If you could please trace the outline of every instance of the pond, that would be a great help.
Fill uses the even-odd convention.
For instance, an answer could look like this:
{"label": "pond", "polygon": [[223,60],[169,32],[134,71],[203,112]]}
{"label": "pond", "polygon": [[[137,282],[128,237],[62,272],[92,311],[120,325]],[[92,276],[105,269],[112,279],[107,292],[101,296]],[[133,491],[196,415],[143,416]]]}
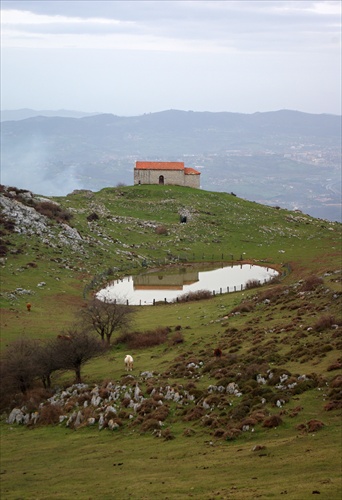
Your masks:
{"label": "pond", "polygon": [[262,284],[279,275],[276,270],[256,265],[241,264],[200,271],[192,267],[185,267],[169,270],[160,270],[156,272],[148,272],[135,276],[130,276],[114,281],[98,292],[96,296],[101,300],[114,301],[131,305],[152,305],[156,302],[173,302],[185,294],[202,290],[208,290],[212,295],[244,290],[247,282],[256,280]]}

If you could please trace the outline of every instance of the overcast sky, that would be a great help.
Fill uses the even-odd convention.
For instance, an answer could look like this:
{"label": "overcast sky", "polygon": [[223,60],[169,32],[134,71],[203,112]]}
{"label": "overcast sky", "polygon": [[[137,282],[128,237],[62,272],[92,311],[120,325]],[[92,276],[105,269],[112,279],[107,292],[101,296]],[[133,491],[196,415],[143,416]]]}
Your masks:
{"label": "overcast sky", "polygon": [[201,111],[226,111],[248,113],[286,109],[317,113],[341,114],[341,1],[282,0],[268,1],[213,1],[167,0],[149,1],[47,1],[11,1],[1,0],[1,109],[32,108],[42,110],[66,109],[93,112],[107,112],[122,116],[131,116],[170,109]]}

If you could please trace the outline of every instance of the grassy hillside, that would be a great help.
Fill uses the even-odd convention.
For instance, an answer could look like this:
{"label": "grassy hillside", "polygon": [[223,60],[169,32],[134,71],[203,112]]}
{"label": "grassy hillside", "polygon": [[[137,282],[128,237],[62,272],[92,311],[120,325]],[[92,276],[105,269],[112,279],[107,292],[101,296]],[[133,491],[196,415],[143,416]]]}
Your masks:
{"label": "grassy hillside", "polygon": [[[81,192],[54,200],[62,207],[58,215],[73,214],[68,223],[75,231],[66,233],[60,223],[50,219],[45,230],[22,220],[19,234],[3,209],[3,241],[2,281],[1,350],[19,335],[31,338],[53,338],[75,320],[75,316],[91,296],[106,280],[163,266],[247,261],[274,267],[280,271],[282,279],[262,287],[200,301],[137,308],[133,328],[138,332],[168,329],[166,341],[153,347],[130,347],[123,342],[113,345],[105,355],[90,362],[83,369],[83,381],[91,387],[97,383],[105,401],[112,383],[119,387],[117,426],[112,430],[82,425],[73,432],[74,425],[57,424],[32,426],[8,425],[3,415],[1,426],[2,498],[68,499],[72,496],[80,498],[181,498],[277,498],[306,499],[319,492],[322,498],[340,499],[341,373],[341,225],[311,218],[306,215],[247,202],[229,194],[166,186],[137,186],[105,189],[97,193]],[[124,391],[133,394],[137,385],[144,399],[135,413],[124,401]],[[73,373],[54,374],[53,386],[66,388],[73,383]],[[124,370],[123,357],[128,351],[135,357],[134,371],[128,377]],[[83,388],[68,404],[72,413],[88,395]],[[14,193],[12,200],[22,204],[22,193]],[[180,214],[187,214],[187,223],[180,224]],[[213,355],[217,347],[223,352],[219,359]],[[25,307],[28,300],[32,305],[30,313]],[[181,335],[182,342],[175,342],[176,334]],[[27,402],[35,410],[35,401]]]}

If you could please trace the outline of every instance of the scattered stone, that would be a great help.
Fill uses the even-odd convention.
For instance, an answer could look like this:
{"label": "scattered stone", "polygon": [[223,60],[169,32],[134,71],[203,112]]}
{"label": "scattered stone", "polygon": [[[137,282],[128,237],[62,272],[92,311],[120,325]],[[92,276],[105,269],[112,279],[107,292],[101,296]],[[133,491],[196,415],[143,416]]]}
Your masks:
{"label": "scattered stone", "polygon": [[255,445],[252,449],[253,452],[260,451],[266,449],[266,446],[264,445]]}

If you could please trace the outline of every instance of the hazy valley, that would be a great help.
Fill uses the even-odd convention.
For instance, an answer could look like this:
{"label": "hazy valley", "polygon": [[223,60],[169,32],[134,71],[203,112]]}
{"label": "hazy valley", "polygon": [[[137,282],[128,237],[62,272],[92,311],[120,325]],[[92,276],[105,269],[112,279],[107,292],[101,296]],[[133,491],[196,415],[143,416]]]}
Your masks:
{"label": "hazy valley", "polygon": [[[76,189],[88,189],[96,191],[104,187],[133,183],[133,170],[136,160],[184,161],[186,165],[201,170],[201,187],[206,190],[233,192],[239,197],[269,205],[298,210],[318,218],[341,221],[341,117],[332,115],[313,115],[291,111],[281,111],[248,115],[233,113],[204,113],[172,110],[133,117],[118,117],[111,114],[77,117],[76,112],[59,112],[60,116],[30,116],[29,110],[23,110],[16,115],[3,112],[2,119],[12,119],[2,122],[2,183],[32,190],[45,195],[65,195]],[[42,115],[53,113],[41,111]]]}

